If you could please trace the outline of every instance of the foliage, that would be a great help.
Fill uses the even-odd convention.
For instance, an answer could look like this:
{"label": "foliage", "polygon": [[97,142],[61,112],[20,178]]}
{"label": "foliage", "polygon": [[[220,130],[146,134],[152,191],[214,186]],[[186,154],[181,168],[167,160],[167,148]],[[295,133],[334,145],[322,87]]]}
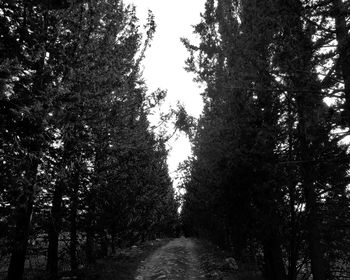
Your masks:
{"label": "foliage", "polygon": [[93,261],[96,256],[108,254],[108,249],[135,243],[144,240],[173,234],[177,219],[178,204],[175,200],[166,162],[167,152],[163,141],[153,133],[146,117],[151,107],[157,106],[164,97],[163,91],[149,95],[139,71],[141,61],[155,31],[153,15],[149,14],[144,44],[134,6],[125,7],[120,0],[100,1],[44,2],[40,1],[6,1],[0,3],[0,26],[1,124],[0,136],[2,144],[0,152],[1,178],[0,204],[1,242],[10,242],[2,254],[11,254],[8,279],[22,279],[28,238],[35,240],[39,234],[48,240],[48,259],[47,270],[54,279],[64,259],[59,258],[63,238],[67,237],[71,269],[76,269],[84,260]]}
{"label": "foliage", "polygon": [[[196,73],[198,81],[206,83],[206,89],[203,95],[205,106],[193,139],[193,156],[187,163],[183,186],[186,190],[182,219],[186,229],[189,233],[210,238],[222,246],[233,248],[238,257],[259,259],[263,252],[262,264],[266,279],[298,279],[311,273],[315,279],[333,279],[336,275],[336,262],[348,262],[349,234],[349,219],[349,198],[347,187],[349,179],[347,172],[349,161],[346,146],[340,144],[335,128],[344,127],[343,113],[347,110],[346,88],[342,85],[346,77],[344,70],[337,75],[334,69],[341,47],[332,35],[334,20],[339,14],[330,12],[337,1],[315,1],[311,4],[307,1],[244,1],[208,0],[200,23],[193,28],[201,40],[199,46],[194,46],[187,39],[182,39],[190,54],[187,69]],[[328,106],[323,101],[325,97],[334,97],[336,102]],[[344,16],[348,17],[348,7],[343,5]]]}

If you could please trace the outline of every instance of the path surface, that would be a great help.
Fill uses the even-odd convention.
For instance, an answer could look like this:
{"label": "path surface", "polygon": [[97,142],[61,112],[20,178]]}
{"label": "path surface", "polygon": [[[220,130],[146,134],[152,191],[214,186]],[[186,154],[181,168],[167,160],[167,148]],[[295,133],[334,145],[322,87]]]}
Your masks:
{"label": "path surface", "polygon": [[147,258],[138,269],[135,280],[159,280],[163,279],[172,280],[177,280],[204,279],[206,274],[201,270],[196,252],[196,245],[192,239],[182,237],[171,241],[156,251]]}

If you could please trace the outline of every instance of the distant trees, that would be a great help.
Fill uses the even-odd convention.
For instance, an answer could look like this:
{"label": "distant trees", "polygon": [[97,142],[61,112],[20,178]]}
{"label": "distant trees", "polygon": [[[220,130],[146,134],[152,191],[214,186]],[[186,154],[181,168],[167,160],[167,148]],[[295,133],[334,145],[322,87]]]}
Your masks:
{"label": "distant trees", "polygon": [[[234,248],[238,257],[242,258],[248,254],[254,257],[262,251],[264,259],[263,266],[266,279],[294,279],[312,273],[314,279],[332,279],[345,271],[340,272],[335,269],[337,263],[349,263],[349,201],[348,176],[349,158],[346,145],[341,145],[339,141],[348,134],[346,84],[346,68],[340,68],[340,62],[348,58],[349,35],[349,6],[341,1],[256,1],[207,0],[201,23],[195,26],[195,32],[202,38],[199,46],[192,45],[188,40],[183,40],[191,55],[187,61],[188,70],[196,73],[199,81],[206,83],[204,95],[205,108],[198,122],[196,134],[193,140],[193,157],[188,161],[184,179],[186,191],[183,213],[183,219],[186,229],[196,234],[208,237],[224,246]],[[330,106],[323,101],[326,97],[334,100]],[[344,35],[344,41],[339,40],[339,32]]]}
{"label": "distant trees", "polygon": [[134,7],[124,7],[121,1],[52,1],[52,5],[38,1],[3,1],[0,5],[0,54],[1,126],[0,135],[2,146],[0,150],[0,202],[1,244],[5,245],[3,255],[11,254],[7,279],[22,279],[29,239],[34,239],[39,233],[47,237],[47,270],[51,278],[57,278],[59,267],[59,254],[60,240],[69,233],[69,253],[71,270],[77,269],[81,261],[82,250],[88,262],[93,262],[96,257],[106,255],[109,249],[172,233],[177,220],[177,207],[166,163],[167,152],[163,141],[152,132],[146,116],[152,106],[156,106],[164,96],[163,92],[150,96],[146,96],[146,88],[140,76],[139,65],[155,30],[153,15],[149,16],[144,44],[139,30]]}

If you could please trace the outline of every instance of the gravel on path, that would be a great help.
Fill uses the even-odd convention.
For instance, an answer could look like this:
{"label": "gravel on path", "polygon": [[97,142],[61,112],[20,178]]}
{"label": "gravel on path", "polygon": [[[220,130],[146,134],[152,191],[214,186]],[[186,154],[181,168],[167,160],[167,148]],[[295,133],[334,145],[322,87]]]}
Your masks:
{"label": "gravel on path", "polygon": [[159,280],[163,279],[172,280],[178,280],[205,279],[205,273],[201,270],[200,265],[196,251],[196,244],[192,239],[181,237],[171,241],[157,250],[146,259],[142,263],[138,269],[135,280]]}

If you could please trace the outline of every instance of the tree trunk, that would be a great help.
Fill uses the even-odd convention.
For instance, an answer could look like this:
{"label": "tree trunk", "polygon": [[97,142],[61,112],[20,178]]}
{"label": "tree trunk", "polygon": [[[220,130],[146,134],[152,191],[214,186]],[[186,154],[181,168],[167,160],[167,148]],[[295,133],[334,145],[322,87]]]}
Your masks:
{"label": "tree trunk", "polygon": [[74,174],[74,178],[71,195],[71,199],[70,220],[70,249],[69,247],[70,255],[70,262],[71,270],[73,271],[77,269],[78,268],[77,251],[78,240],[77,239],[77,218],[78,198],[79,178],[79,174],[76,170],[76,174]]}
{"label": "tree trunk", "polygon": [[87,229],[86,249],[86,251],[87,262],[90,264],[96,263],[95,262],[96,260],[94,250],[94,234],[93,230],[89,229]]}
{"label": "tree trunk", "polygon": [[[290,218],[290,239],[288,257],[288,280],[296,280],[297,276],[298,247],[297,236],[297,217],[295,208],[296,204],[296,182],[291,178],[289,178],[288,183],[289,196],[290,202],[289,200]],[[292,114],[292,110],[290,101],[288,101],[288,161],[292,163],[293,157],[293,124],[295,120]],[[289,163],[287,171],[288,174],[293,174],[293,170],[291,165]]]}
{"label": "tree trunk", "polygon": [[86,226],[86,237],[87,235],[86,244],[86,253],[87,261],[90,265],[91,264],[95,263],[96,260],[94,247],[95,237],[95,221],[94,217],[95,209],[94,193],[93,188],[88,195],[88,201],[87,199],[88,207],[87,217]]}
{"label": "tree trunk", "polygon": [[24,205],[20,206],[17,210],[16,219],[16,225],[15,232],[13,237],[14,239],[12,248],[12,252],[8,272],[8,280],[21,280],[23,276],[25,259],[27,249],[31,218],[33,203],[33,199],[32,195],[28,195],[27,202],[25,206]]}
{"label": "tree trunk", "polygon": [[102,257],[106,257],[108,254],[108,239],[107,232],[104,230],[100,232],[100,241],[101,255]]}
{"label": "tree trunk", "polygon": [[282,252],[278,236],[275,234],[270,234],[265,240],[263,246],[264,250],[265,272],[265,276],[267,280],[282,280],[286,279],[286,274],[284,266],[284,264],[282,256]]}
{"label": "tree trunk", "polygon": [[312,164],[313,152],[312,142],[307,138],[306,120],[310,120],[314,116],[310,115],[305,97],[305,95],[304,95],[296,99],[299,107],[299,118],[300,160],[303,162],[301,166],[301,181],[305,199],[305,204],[307,219],[307,223],[306,227],[307,233],[307,239],[309,247],[309,255],[311,262],[311,269],[314,280],[326,280],[326,273],[325,269],[326,263],[323,252],[324,250],[321,240],[321,221],[319,215],[319,207],[317,203],[317,195],[314,184],[315,179],[314,177],[314,168]]}
{"label": "tree trunk", "polygon": [[345,115],[346,125],[350,127],[350,37],[348,33],[349,29],[347,26],[345,14],[346,10],[345,5],[342,0],[334,0],[333,4],[335,16],[336,30],[336,36],[338,43],[339,62],[342,76],[344,81],[345,103]]}
{"label": "tree trunk", "polygon": [[289,187],[290,203],[291,220],[290,221],[290,231],[291,231],[290,235],[289,254],[288,259],[289,257],[288,264],[288,280],[296,280],[297,274],[298,249],[297,238],[297,227],[295,205],[295,186],[290,185]]}
{"label": "tree trunk", "polygon": [[[307,219],[307,223],[308,239],[310,255],[312,275],[314,280],[326,280],[326,262],[324,258],[323,253],[324,249],[321,241],[320,228],[321,222],[319,216],[317,202],[317,195],[313,185],[311,181],[304,181],[304,192],[306,205]],[[313,172],[310,170],[306,170],[306,172]]]}
{"label": "tree trunk", "polygon": [[31,219],[33,207],[34,195],[34,184],[37,172],[38,163],[32,163],[28,173],[29,180],[25,183],[23,191],[18,199],[18,203],[15,210],[15,223],[16,225],[14,230],[13,237],[11,252],[11,257],[9,266],[7,280],[22,280],[23,278],[25,259],[28,244],[28,240],[30,231]]}
{"label": "tree trunk", "polygon": [[115,236],[115,232],[114,228],[112,228],[111,233],[111,252],[113,256],[116,252],[116,247]]}
{"label": "tree trunk", "polygon": [[302,1],[291,0],[287,2],[289,7],[295,11],[292,15],[289,11],[285,16],[285,25],[290,35],[290,42],[295,44],[295,48],[289,50],[290,46],[287,46],[287,50],[291,53],[293,60],[289,61],[291,65],[287,72],[289,74],[292,87],[295,92],[294,96],[297,113],[298,126],[297,129],[298,134],[297,159],[302,163],[299,167],[300,173],[300,182],[304,193],[307,223],[306,227],[307,235],[307,240],[313,280],[326,280],[325,267],[326,262],[324,256],[324,250],[320,233],[321,229],[321,221],[318,213],[320,209],[317,203],[317,196],[314,183],[318,180],[317,167],[313,163],[322,148],[320,141],[328,141],[323,138],[327,129],[320,124],[320,118],[322,118],[323,102],[323,97],[321,93],[320,84],[314,72],[314,64],[313,60],[314,52],[312,51],[313,45],[311,34],[305,30],[302,18],[304,15]]}
{"label": "tree trunk", "polygon": [[48,249],[47,270],[49,274],[51,279],[57,279],[58,269],[58,249],[59,235],[61,230],[62,208],[61,210],[62,205],[63,187],[63,183],[59,182],[55,189],[53,197],[52,206],[49,224],[48,237],[49,242]]}

